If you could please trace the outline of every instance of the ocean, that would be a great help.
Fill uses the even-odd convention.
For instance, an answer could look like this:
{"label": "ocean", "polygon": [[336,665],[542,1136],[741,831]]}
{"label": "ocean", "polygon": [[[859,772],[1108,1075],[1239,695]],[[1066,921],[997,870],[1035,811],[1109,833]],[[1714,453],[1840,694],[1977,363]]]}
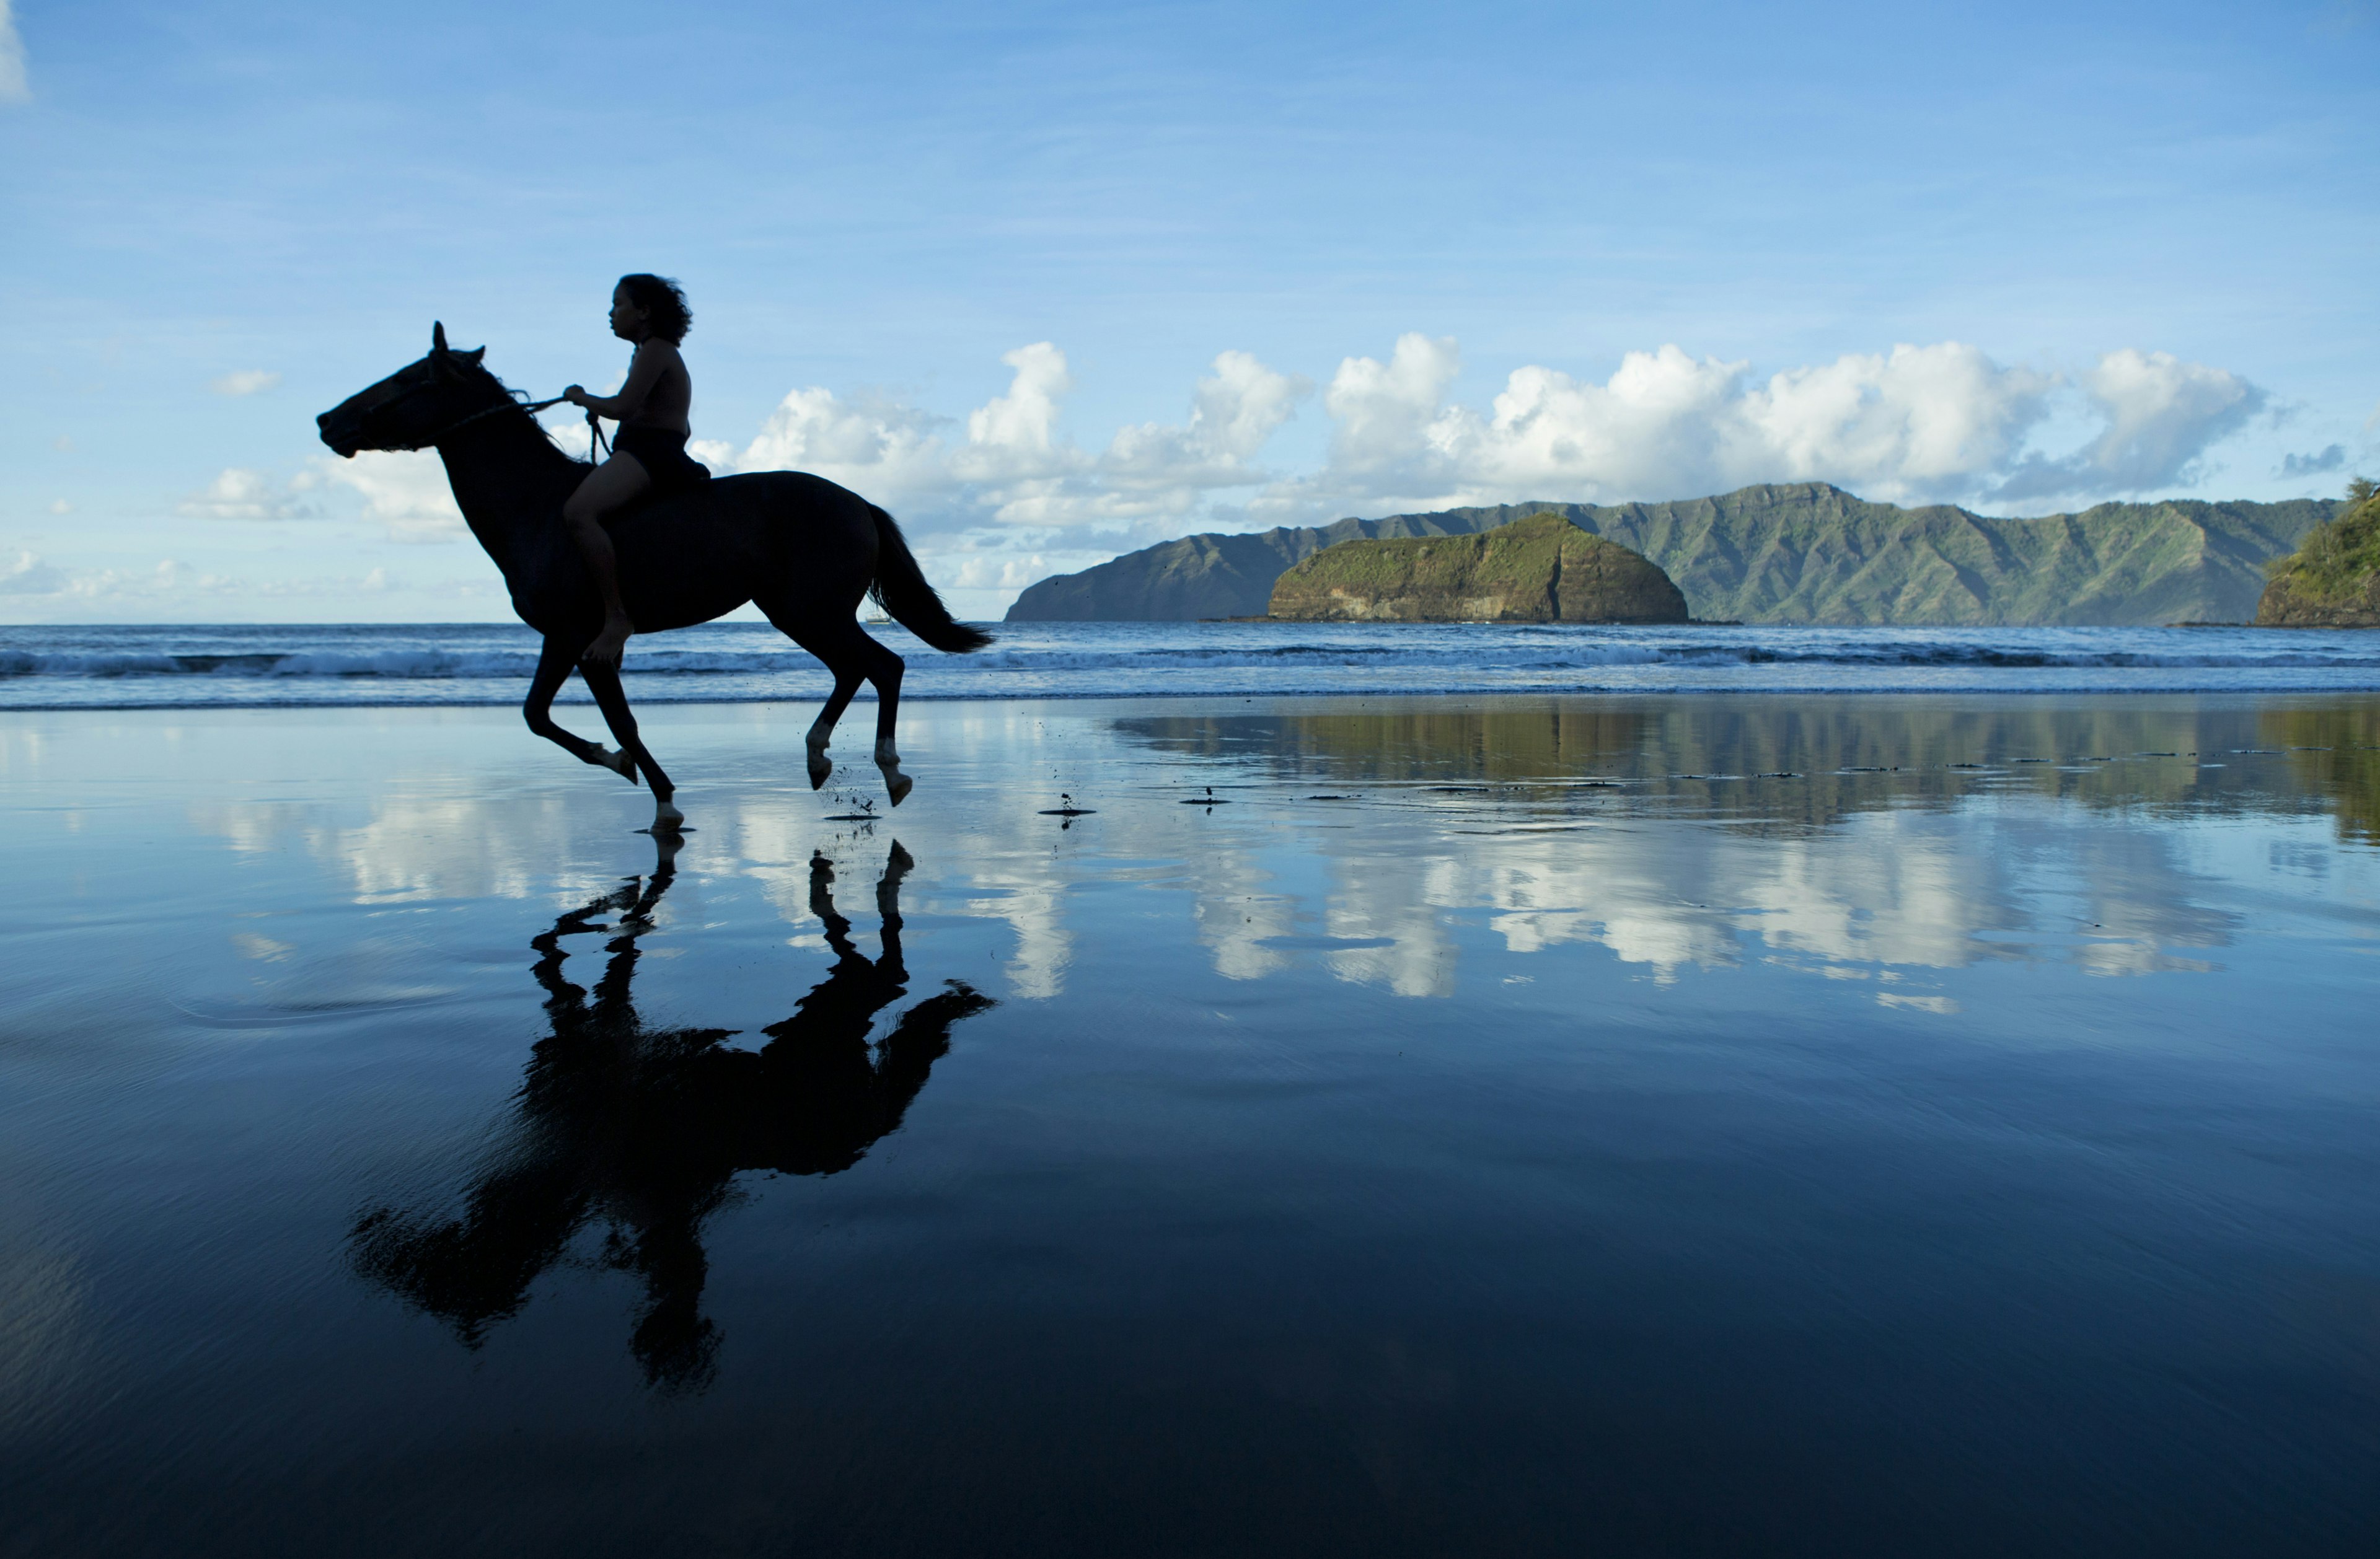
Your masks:
{"label": "ocean", "polygon": [[[2303,693],[2360,691],[2380,685],[2380,634],[2234,628],[1653,626],[1211,622],[993,623],[997,644],[971,657],[944,656],[893,625],[870,629],[909,661],[904,696],[922,700],[1308,694],[1677,693]],[[506,706],[521,698],[538,656],[538,636],[518,623],[0,627],[0,709]],[[765,623],[718,622],[633,641],[625,666],[629,695],[638,704],[798,701],[823,698],[831,683],[819,663]],[[584,685],[573,678],[561,701],[588,702]]]}

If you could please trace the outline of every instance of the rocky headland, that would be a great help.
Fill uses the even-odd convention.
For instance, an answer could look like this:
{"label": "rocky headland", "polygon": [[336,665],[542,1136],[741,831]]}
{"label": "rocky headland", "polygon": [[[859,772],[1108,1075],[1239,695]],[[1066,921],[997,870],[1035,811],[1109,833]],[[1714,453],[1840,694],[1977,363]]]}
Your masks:
{"label": "rocky headland", "polygon": [[2347,506],[2337,517],[2309,531],[2294,552],[2274,560],[2267,567],[2268,581],[2260,600],[2255,621],[2259,626],[2380,628],[2380,494],[2370,480],[2359,478],[2350,486]]}
{"label": "rocky headland", "polygon": [[1479,534],[1345,541],[1302,560],[1281,574],[1269,598],[1269,616],[1296,621],[1681,623],[1689,618],[1685,598],[1663,571],[1635,551],[1582,530],[1557,514],[1541,513]]}

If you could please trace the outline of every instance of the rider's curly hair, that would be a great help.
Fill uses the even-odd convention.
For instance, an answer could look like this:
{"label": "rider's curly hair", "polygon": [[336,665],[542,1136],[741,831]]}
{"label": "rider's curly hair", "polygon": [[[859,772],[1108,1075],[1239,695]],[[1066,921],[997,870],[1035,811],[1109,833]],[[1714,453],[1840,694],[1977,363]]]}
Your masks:
{"label": "rider's curly hair", "polygon": [[654,335],[676,344],[682,342],[691,324],[691,311],[682,289],[676,280],[648,273],[633,273],[621,277],[617,285],[625,290],[632,304],[648,312],[650,328]]}

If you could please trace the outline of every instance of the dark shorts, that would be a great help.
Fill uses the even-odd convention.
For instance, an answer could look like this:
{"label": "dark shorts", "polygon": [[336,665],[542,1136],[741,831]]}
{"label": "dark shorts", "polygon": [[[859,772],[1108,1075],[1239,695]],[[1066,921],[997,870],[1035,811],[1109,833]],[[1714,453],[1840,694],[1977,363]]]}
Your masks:
{"label": "dark shorts", "polygon": [[633,455],[650,477],[652,494],[657,496],[683,489],[711,478],[710,471],[685,453],[688,434],[651,427],[621,426],[613,440],[613,453]]}

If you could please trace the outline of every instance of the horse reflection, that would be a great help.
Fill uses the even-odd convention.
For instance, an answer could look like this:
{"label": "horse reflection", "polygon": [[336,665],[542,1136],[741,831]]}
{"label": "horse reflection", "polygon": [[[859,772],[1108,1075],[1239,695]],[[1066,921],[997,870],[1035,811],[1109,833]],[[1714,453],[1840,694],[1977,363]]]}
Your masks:
{"label": "horse reflection", "polygon": [[[948,1045],[952,1025],[995,1004],[959,980],[909,1009],[878,1045],[867,1043],[874,1016],[906,994],[897,891],[914,861],[895,841],[875,892],[882,927],[880,957],[861,955],[832,900],[833,865],[821,854],[811,860],[809,903],[836,958],[832,970],[755,1052],[724,1045],[736,1030],[646,1027],[630,998],[638,943],[674,875],[674,840],[663,838],[655,872],[564,916],[532,941],[552,1033],[535,1045],[520,1093],[512,1139],[471,1186],[460,1216],[445,1220],[382,1208],[362,1217],[350,1236],[358,1270],[453,1327],[469,1348],[524,1304],[530,1287],[593,1221],[606,1228],[595,1266],[635,1274],[645,1287],[630,1346],[652,1385],[698,1390],[711,1379],[720,1335],[698,1304],[708,1274],[702,1226],[734,1193],[734,1177],[747,1169],[827,1176],[849,1168],[900,1121]],[[615,929],[593,996],[563,977],[565,937]],[[617,911],[615,927],[596,918]]]}

